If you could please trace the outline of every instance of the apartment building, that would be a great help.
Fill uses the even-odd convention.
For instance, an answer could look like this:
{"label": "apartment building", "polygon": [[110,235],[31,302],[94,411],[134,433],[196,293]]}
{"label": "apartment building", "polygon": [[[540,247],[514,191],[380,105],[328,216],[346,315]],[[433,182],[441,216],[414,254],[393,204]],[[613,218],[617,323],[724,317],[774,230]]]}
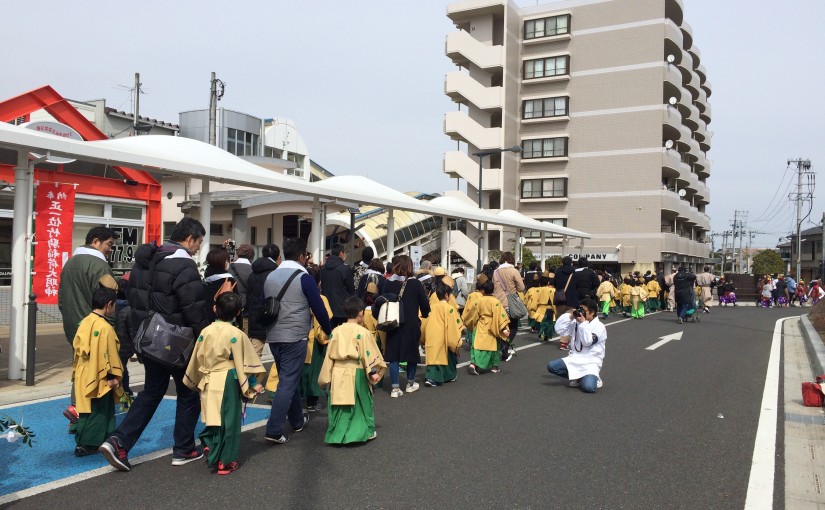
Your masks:
{"label": "apartment building", "polygon": [[[471,0],[448,5],[447,14],[457,29],[446,37],[446,55],[458,68],[445,77],[445,92],[459,107],[445,115],[445,133],[457,142],[457,150],[444,154],[444,173],[467,181],[467,194],[476,201],[480,179],[482,207],[513,209],[529,216],[591,233],[593,238],[578,242],[559,238],[547,239],[547,253],[587,257],[604,269],[627,271],[684,263],[699,266],[710,253],[705,240],[711,224],[705,210],[710,198],[708,190],[711,110],[708,99],[712,92],[680,0],[569,0],[522,7],[506,0]],[[468,225],[467,237],[482,238],[488,249],[513,249],[512,240],[522,238],[534,253],[540,253],[538,232],[479,231]],[[507,151],[482,157],[482,171],[476,154],[517,145],[521,153]]]}

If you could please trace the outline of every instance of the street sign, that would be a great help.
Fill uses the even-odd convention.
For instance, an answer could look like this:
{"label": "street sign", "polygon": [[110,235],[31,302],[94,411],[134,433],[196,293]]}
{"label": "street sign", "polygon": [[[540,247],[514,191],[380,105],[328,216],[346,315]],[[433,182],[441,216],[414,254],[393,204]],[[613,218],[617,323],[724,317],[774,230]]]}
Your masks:
{"label": "street sign", "polygon": [[679,340],[682,338],[683,332],[679,332],[675,333],[661,337],[659,341],[650,346],[645,349],[647,350],[654,350],[664,345],[672,340]]}

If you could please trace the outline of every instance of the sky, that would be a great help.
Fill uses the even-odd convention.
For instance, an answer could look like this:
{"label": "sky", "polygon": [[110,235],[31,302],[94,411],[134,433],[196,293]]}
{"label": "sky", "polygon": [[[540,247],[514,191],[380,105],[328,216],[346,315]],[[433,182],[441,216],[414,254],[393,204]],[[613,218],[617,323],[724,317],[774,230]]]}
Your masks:
{"label": "sky", "polygon": [[[219,106],[264,118],[276,117],[294,120],[314,160],[335,174],[360,174],[400,190],[438,192],[455,188],[455,182],[442,173],[443,153],[456,147],[443,132],[443,115],[456,107],[443,92],[445,74],[455,69],[444,53],[445,36],[455,29],[445,14],[448,2],[440,0],[394,0],[217,2],[212,0],[149,1],[138,4],[92,0],[80,3],[52,0],[9,2],[3,7],[4,29],[0,32],[1,100],[49,84],[65,97],[78,100],[105,98],[108,106],[131,112],[130,92],[135,72],[140,72],[145,94],[141,96],[141,115],[177,124],[179,112],[208,107],[210,73],[214,71],[227,87]],[[798,0],[779,3],[774,0],[683,0],[686,21],[691,27],[712,87],[712,146],[708,156],[713,165],[708,183],[712,200],[707,209],[713,233],[730,229],[736,211],[747,211],[747,229],[756,232],[753,247],[772,247],[795,227],[795,208],[787,196],[796,189],[795,168],[788,169],[788,159],[809,159],[820,180],[803,230],[821,222],[825,202],[825,60],[824,1]],[[537,1],[518,0],[518,5],[533,6]]]}

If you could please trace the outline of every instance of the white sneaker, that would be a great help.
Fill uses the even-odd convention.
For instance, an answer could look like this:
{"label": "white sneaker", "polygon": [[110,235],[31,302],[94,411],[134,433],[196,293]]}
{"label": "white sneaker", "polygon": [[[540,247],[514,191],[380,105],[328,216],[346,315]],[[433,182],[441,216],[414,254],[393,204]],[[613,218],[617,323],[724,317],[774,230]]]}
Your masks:
{"label": "white sneaker", "polygon": [[574,388],[580,387],[580,382],[577,378],[576,380],[571,380],[568,385],[569,387]]}
{"label": "white sneaker", "polygon": [[403,396],[404,392],[399,388],[393,388],[390,394],[391,399],[392,398],[397,398]]}
{"label": "white sneaker", "polygon": [[603,380],[600,378],[598,378],[597,381],[597,386],[596,384],[597,389],[603,387]]}
{"label": "white sneaker", "polygon": [[411,393],[416,391],[419,389],[419,385],[417,382],[413,381],[412,382],[408,382],[406,389],[406,393]]}

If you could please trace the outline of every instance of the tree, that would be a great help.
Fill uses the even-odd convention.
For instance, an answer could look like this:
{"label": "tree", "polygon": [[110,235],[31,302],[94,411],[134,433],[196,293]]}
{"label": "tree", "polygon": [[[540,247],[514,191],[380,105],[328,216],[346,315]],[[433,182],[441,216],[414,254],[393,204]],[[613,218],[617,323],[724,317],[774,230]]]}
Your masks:
{"label": "tree", "polygon": [[768,249],[760,252],[753,257],[752,269],[754,275],[759,275],[779,273],[783,273],[784,263],[778,252]]}
{"label": "tree", "polygon": [[556,269],[562,266],[562,257],[559,255],[553,255],[545,260],[545,271],[549,271],[551,267],[552,268]]}
{"label": "tree", "polygon": [[525,245],[522,249],[522,256],[521,258],[523,266],[529,268],[532,263],[536,260],[534,255],[531,250],[530,251]]}

